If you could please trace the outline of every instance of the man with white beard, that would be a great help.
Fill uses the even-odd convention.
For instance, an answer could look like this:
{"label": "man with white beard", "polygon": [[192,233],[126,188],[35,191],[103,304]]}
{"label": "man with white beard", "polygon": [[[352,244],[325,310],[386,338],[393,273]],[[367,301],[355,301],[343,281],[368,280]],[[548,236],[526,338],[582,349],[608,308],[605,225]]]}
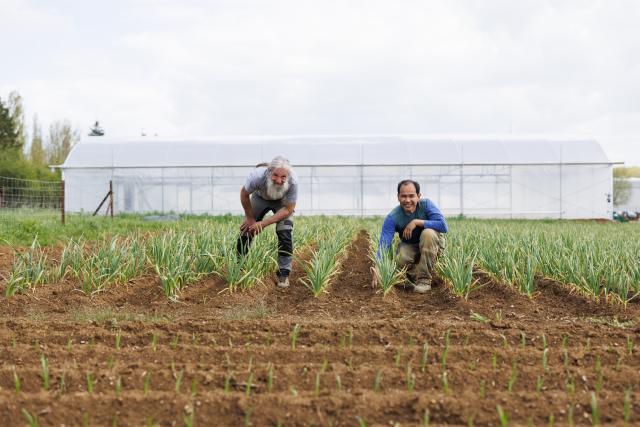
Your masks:
{"label": "man with white beard", "polygon": [[[293,247],[293,215],[296,203],[298,186],[297,177],[291,167],[289,160],[278,155],[268,164],[260,164],[250,173],[240,193],[240,200],[245,213],[245,218],[240,227],[240,236],[237,242],[237,252],[244,257],[249,249],[252,239],[266,227],[275,223],[278,240],[278,267],[279,267],[277,284],[278,288],[285,288],[289,286],[289,275],[291,271]],[[272,216],[264,218],[269,211],[274,212]]]}

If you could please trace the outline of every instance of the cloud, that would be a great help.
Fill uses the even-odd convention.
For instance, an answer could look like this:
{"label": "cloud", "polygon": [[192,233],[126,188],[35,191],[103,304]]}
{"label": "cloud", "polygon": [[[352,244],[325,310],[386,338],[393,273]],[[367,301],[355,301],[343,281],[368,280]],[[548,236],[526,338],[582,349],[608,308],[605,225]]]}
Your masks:
{"label": "cloud", "polygon": [[[640,136],[640,87],[635,76],[640,75],[640,29],[640,3],[632,0],[606,1],[497,0],[448,2],[408,0],[391,4],[385,1],[204,1],[116,1],[106,6],[91,2],[53,6],[16,0],[1,0],[18,28],[39,27],[47,37],[37,37],[38,31],[23,30],[31,42],[28,46],[17,40],[15,50],[23,52],[16,69],[0,70],[4,89],[16,88],[23,94],[27,107],[47,121],[65,115],[86,128],[98,117],[112,136],[138,135],[141,128],[172,138],[230,133],[494,133],[576,133],[597,136],[604,144],[622,134],[627,141]],[[640,164],[638,150],[628,156]],[[59,26],[66,28],[58,33],[51,28]]]}

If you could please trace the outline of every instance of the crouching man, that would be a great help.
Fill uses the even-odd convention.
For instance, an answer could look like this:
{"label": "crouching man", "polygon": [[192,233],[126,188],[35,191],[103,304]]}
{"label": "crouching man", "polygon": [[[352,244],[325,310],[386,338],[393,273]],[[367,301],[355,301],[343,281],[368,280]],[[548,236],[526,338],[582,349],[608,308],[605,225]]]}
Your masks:
{"label": "crouching man", "polygon": [[421,199],[420,185],[412,180],[402,180],[397,187],[397,197],[400,204],[389,213],[383,223],[378,251],[388,250],[394,237],[394,233],[398,233],[401,240],[397,248],[396,259],[399,268],[406,268],[408,278],[414,282],[410,284],[415,292],[424,293],[431,289],[432,275],[438,257],[444,249],[445,241],[443,234],[449,230],[444,217],[436,205],[428,199]]}
{"label": "crouching man", "polygon": [[[249,249],[252,239],[266,227],[272,224],[276,224],[276,232],[278,240],[278,260],[277,287],[282,288],[289,287],[289,276],[292,265],[293,243],[293,216],[297,198],[297,177],[291,168],[290,161],[278,155],[268,164],[258,165],[249,175],[240,193],[240,199],[245,215],[244,220],[240,227],[240,236],[237,242],[237,252],[244,257]],[[265,215],[271,211],[274,215],[264,219]]]}

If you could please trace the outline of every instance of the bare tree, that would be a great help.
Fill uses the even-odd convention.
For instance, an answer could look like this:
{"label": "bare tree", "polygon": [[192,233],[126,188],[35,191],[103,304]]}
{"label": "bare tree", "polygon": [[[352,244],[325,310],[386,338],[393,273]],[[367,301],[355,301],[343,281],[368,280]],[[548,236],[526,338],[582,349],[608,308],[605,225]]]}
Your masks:
{"label": "bare tree", "polygon": [[67,120],[53,122],[49,129],[49,138],[46,150],[47,154],[47,164],[54,165],[62,164],[73,147],[80,140],[79,132],[73,129],[69,121]]}
{"label": "bare tree", "polygon": [[37,165],[46,165],[46,153],[43,145],[42,130],[40,125],[38,121],[37,115],[35,115],[33,119],[33,128],[31,137],[31,141],[29,149],[29,153],[28,157],[31,162]]}

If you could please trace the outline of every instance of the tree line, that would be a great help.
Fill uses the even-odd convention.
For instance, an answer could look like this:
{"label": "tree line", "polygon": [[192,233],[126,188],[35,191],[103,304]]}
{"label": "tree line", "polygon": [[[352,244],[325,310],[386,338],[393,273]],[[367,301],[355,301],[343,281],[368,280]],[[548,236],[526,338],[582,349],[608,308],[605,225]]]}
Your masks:
{"label": "tree line", "polygon": [[73,147],[80,139],[79,131],[73,128],[69,120],[58,120],[50,124],[47,135],[43,131],[37,115],[34,115],[30,129],[26,122],[26,118],[22,96],[14,90],[8,96],[5,102],[0,96],[0,176],[12,178],[35,180],[54,181],[60,179],[60,170],[51,171],[48,167],[62,164]]}

